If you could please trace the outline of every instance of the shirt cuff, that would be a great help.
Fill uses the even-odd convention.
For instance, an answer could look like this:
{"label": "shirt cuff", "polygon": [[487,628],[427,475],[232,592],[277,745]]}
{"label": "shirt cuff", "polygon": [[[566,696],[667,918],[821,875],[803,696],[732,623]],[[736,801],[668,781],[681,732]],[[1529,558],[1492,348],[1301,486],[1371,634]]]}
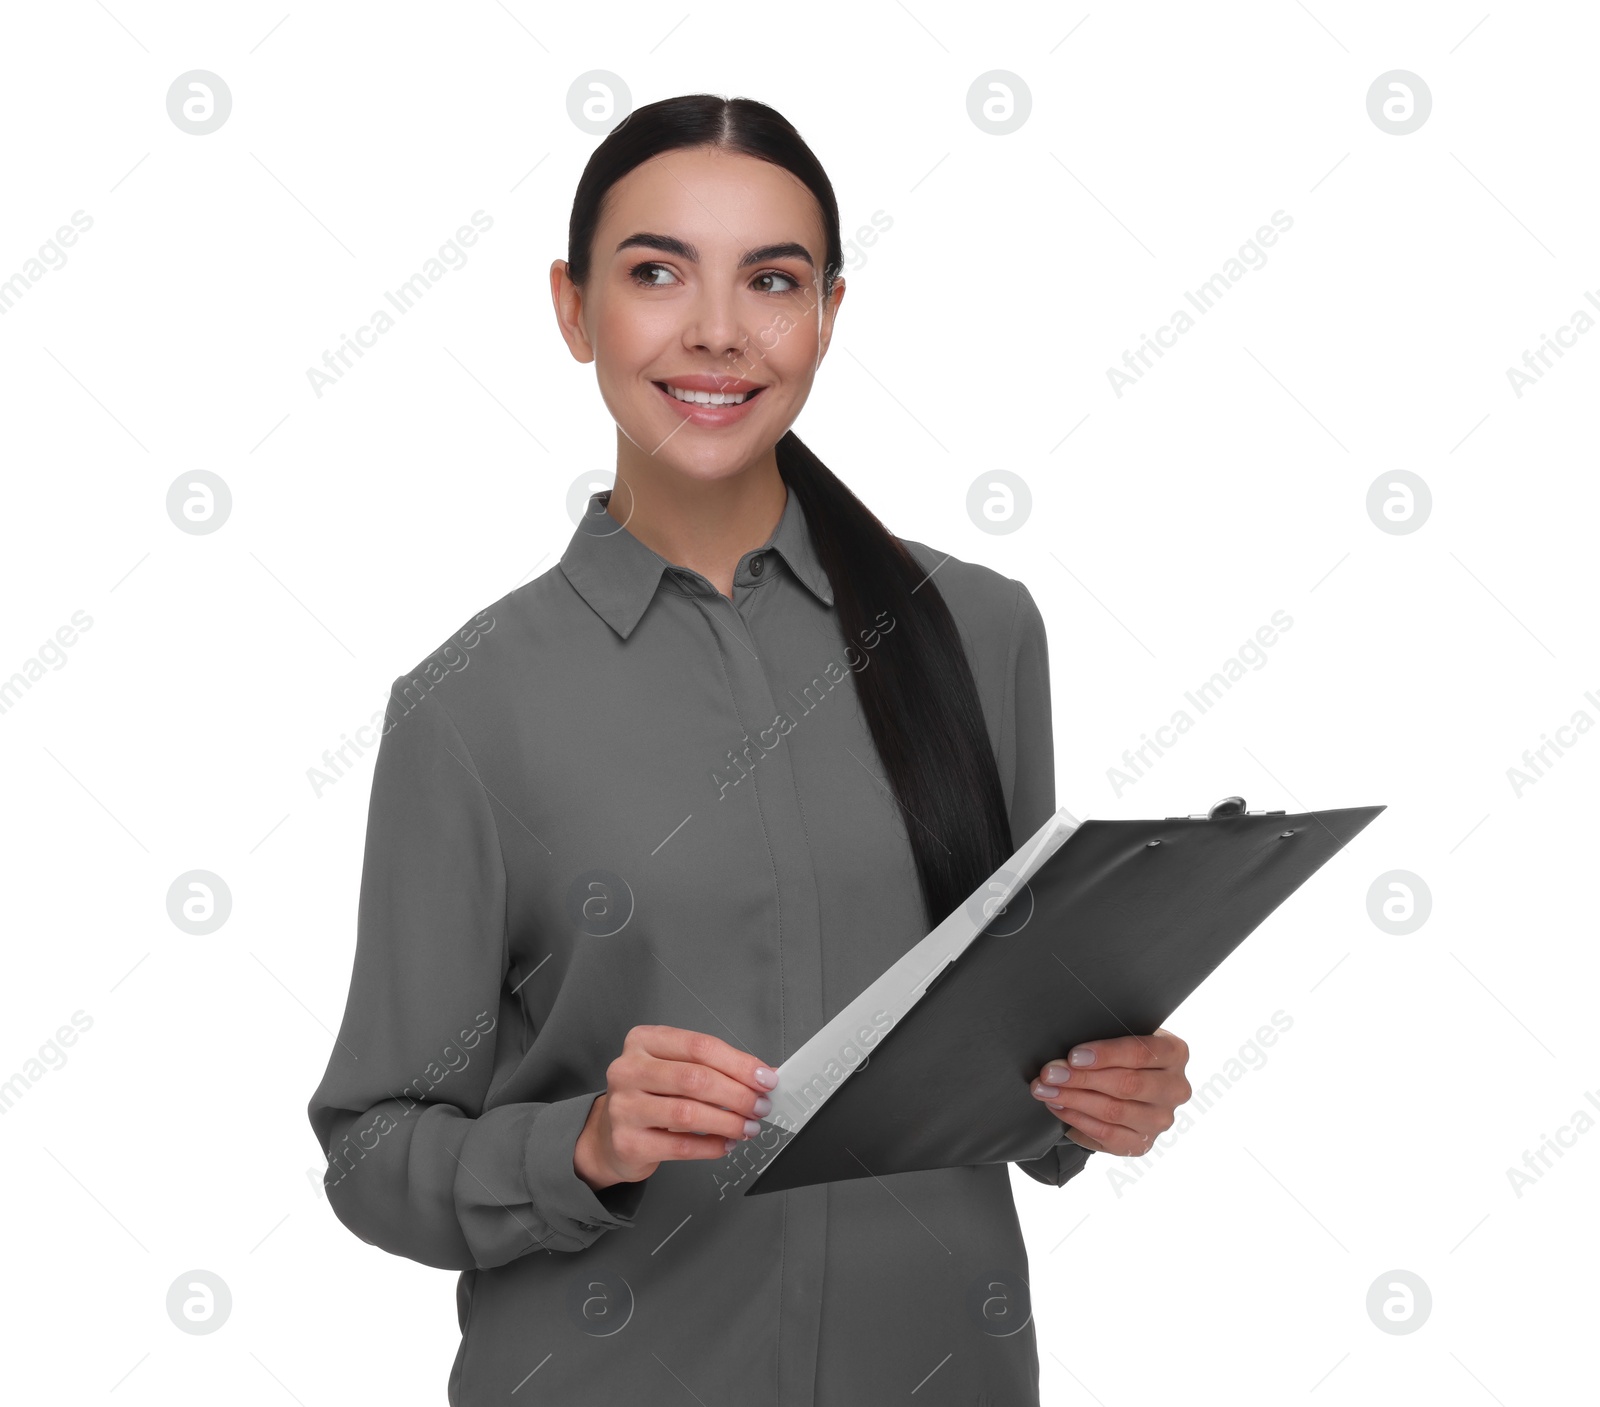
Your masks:
{"label": "shirt cuff", "polygon": [[1017,1166],[1035,1180],[1051,1186],[1061,1186],[1082,1171],[1093,1151],[1075,1142],[1063,1132],[1059,1140],[1038,1158],[1017,1162]]}
{"label": "shirt cuff", "polygon": [[595,1099],[605,1091],[596,1091],[540,1105],[530,1124],[524,1151],[524,1177],[532,1204],[553,1233],[552,1248],[583,1249],[608,1230],[632,1224],[649,1180],[613,1184],[597,1193],[577,1174],[574,1163],[575,1147]]}

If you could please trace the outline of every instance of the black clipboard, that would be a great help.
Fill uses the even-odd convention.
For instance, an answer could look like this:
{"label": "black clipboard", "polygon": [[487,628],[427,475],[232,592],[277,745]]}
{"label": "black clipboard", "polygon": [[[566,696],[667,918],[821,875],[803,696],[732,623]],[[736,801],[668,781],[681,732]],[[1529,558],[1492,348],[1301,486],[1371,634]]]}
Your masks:
{"label": "black clipboard", "polygon": [[[1243,799],[1231,796],[1203,816],[1134,820],[1085,820],[1075,829],[845,1077],[831,1088],[797,1128],[768,1124],[782,1135],[743,1195],[890,1173],[1026,1160],[1041,1156],[1064,1137],[1060,1121],[1029,1092],[1041,1066],[1084,1041],[1152,1032],[1279,906],[1387,807],[1381,805],[1302,813],[1246,812]],[[986,885],[967,902],[980,904]]]}

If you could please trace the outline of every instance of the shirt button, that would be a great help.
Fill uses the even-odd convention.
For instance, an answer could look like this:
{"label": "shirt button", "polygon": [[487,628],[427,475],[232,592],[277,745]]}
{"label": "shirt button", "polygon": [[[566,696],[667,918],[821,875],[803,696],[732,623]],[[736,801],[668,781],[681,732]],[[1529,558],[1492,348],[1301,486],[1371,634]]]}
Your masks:
{"label": "shirt button", "polygon": [[764,568],[763,559],[760,554],[750,559],[749,568],[751,575],[757,577],[761,576]]}

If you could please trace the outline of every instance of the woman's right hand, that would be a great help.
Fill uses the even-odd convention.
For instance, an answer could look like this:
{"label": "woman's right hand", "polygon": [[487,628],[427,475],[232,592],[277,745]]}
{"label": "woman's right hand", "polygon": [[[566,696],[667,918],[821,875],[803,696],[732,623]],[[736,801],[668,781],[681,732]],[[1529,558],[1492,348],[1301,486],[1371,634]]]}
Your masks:
{"label": "woman's right hand", "polygon": [[646,1179],[665,1161],[724,1158],[738,1142],[760,1131],[755,1119],[769,1114],[772,1106],[768,1093],[777,1083],[777,1073],[752,1056],[707,1033],[662,1025],[637,1025],[626,1034],[622,1053],[607,1068],[607,1091],[595,1099],[574,1150],[574,1171],[593,1189]]}

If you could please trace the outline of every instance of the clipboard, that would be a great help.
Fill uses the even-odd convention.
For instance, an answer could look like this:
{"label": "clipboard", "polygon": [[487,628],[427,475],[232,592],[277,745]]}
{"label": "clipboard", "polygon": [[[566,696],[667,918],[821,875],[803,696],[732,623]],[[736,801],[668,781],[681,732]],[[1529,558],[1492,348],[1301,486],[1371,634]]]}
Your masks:
{"label": "clipboard", "polygon": [[1085,1041],[1152,1032],[1277,908],[1384,809],[1383,805],[1308,812],[1247,811],[1242,797],[1228,797],[1202,816],[1081,821],[1059,809],[976,891],[780,1066],[773,1109],[761,1124],[780,1133],[743,1195],[758,1195],[832,1180],[1039,1158],[1064,1137],[1061,1122],[1029,1092],[1040,1067]]}

